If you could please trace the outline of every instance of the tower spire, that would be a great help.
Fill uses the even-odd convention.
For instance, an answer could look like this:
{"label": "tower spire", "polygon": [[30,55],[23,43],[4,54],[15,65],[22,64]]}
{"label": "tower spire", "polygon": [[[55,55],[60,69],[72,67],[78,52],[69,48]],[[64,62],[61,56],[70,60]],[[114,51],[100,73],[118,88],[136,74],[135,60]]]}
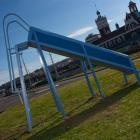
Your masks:
{"label": "tower spire", "polygon": [[98,11],[97,6],[95,2],[94,4],[94,8],[95,6],[97,16],[101,16],[101,14],[99,10]]}
{"label": "tower spire", "polygon": [[97,6],[95,2],[94,5],[97,12]]}
{"label": "tower spire", "polygon": [[96,20],[95,21],[101,36],[103,36],[111,32],[109,25],[109,24],[106,17],[101,15],[101,14],[97,9],[97,16],[98,16]]}

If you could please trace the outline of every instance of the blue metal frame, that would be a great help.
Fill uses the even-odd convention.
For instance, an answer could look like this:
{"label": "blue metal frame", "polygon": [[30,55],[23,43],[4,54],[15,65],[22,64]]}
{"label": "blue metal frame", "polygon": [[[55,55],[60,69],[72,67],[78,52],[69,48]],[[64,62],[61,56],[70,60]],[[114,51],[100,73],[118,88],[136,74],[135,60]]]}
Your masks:
{"label": "blue metal frame", "polygon": [[[137,80],[140,85],[140,78],[139,73],[136,68],[133,62],[129,58],[128,56],[117,52],[102,48],[86,43],[79,41],[66,37],[56,34],[38,29],[34,27],[30,27],[21,17],[15,14],[11,13],[7,15],[6,15],[3,20],[3,28],[4,36],[6,47],[7,59],[8,63],[9,73],[11,83],[11,87],[12,91],[14,91],[13,82],[14,78],[13,65],[11,54],[12,56],[10,45],[8,32],[10,24],[15,23],[19,25],[25,30],[28,32],[28,40],[31,45],[30,47],[35,47],[38,51],[43,68],[50,87],[51,93],[54,100],[59,113],[60,111],[65,118],[67,115],[64,110],[62,103],[58,94],[54,83],[49,70],[42,50],[47,50],[48,48],[50,52],[52,51],[55,53],[59,52],[60,54],[79,58],[77,59],[81,60],[81,65],[87,81],[88,86],[92,96],[94,96],[94,92],[87,73],[87,69],[86,67],[85,60],[87,61],[92,73],[101,96],[105,97],[100,84],[98,80],[92,64],[94,62],[102,64],[106,66],[107,65],[111,67],[119,70],[126,74],[135,74]],[[21,62],[20,59],[20,55],[19,53],[20,51],[28,48],[28,42],[25,44],[17,45],[16,48],[16,55],[18,67],[20,78],[22,90],[22,100],[23,98],[28,124],[28,131],[31,132],[32,128],[32,122],[30,114],[30,110],[27,96],[27,92],[24,79]],[[10,21],[7,25],[5,25],[6,21],[6,19],[11,16],[17,17],[17,19],[15,20]],[[40,42],[40,39],[39,34],[43,34],[42,39],[43,37],[43,41],[41,40]],[[124,75],[125,82],[128,82],[127,79],[126,75]],[[34,35],[36,39],[32,39],[32,35]],[[111,56],[108,55],[110,54]]]}
{"label": "blue metal frame", "polygon": [[102,97],[105,97],[105,95],[99,82],[95,72],[94,69],[94,68],[87,54],[87,52],[85,46],[84,45],[82,46],[85,54],[85,57],[87,61],[91,71],[94,78],[100,94]]}
{"label": "blue metal frame", "polygon": [[91,82],[90,81],[87,71],[87,67],[85,61],[80,61],[82,70],[83,70],[85,77],[85,78],[87,82],[87,84],[88,86],[92,97],[94,97],[95,94],[94,93]]}
{"label": "blue metal frame", "polygon": [[126,74],[124,73],[123,72],[124,82],[126,86],[128,83],[128,78]]}
{"label": "blue metal frame", "polygon": [[[34,27],[30,27],[30,33],[29,31],[28,41],[31,42],[35,43],[34,38],[32,38],[32,36],[31,32],[34,31],[38,34],[39,38],[39,43],[43,50],[48,49],[53,50],[54,53],[58,51],[60,55],[64,55],[72,57],[76,57],[82,59],[83,59],[84,55],[83,51],[82,53],[82,47],[80,46],[84,45],[87,49],[89,59],[95,63],[99,63],[106,66],[107,65],[115,69],[117,69],[124,72],[128,74],[130,74],[134,73],[134,69],[131,67],[131,63],[128,56],[120,53],[103,48],[99,47],[97,47],[94,45],[93,45],[79,41],[53,33],[39,29]],[[59,42],[58,40],[60,39],[61,41]],[[99,55],[101,53],[104,55]],[[96,57],[97,54],[98,57]],[[69,46],[72,45],[71,47]],[[111,58],[110,56],[111,54]],[[91,54],[92,53],[94,54]],[[95,54],[96,52],[96,55]]]}
{"label": "blue metal frame", "polygon": [[9,32],[9,28],[10,22],[7,26],[6,31],[7,40],[7,44],[9,52],[10,63],[11,65],[10,64],[11,68],[12,77],[13,87],[13,92],[12,90],[13,93],[16,92],[16,88],[17,90],[16,85],[15,76],[13,64],[12,56],[11,52],[12,50],[10,49],[12,49],[10,45]]}
{"label": "blue metal frame", "polygon": [[131,60],[131,64],[135,71],[135,73],[134,73],[138,83],[140,86],[140,76],[138,70],[137,70],[135,65]]}
{"label": "blue metal frame", "polygon": [[[45,73],[46,78],[49,84],[50,89],[52,94],[52,96],[55,102],[57,108],[59,112],[61,112],[65,119],[66,116],[67,118],[67,114],[64,110],[62,103],[58,94],[54,83],[52,78],[47,64],[42,50],[39,44],[37,46],[38,55],[39,53],[41,63],[43,67],[43,69]],[[34,35],[36,40],[36,44],[38,42],[38,38],[35,32],[33,33]]]}
{"label": "blue metal frame", "polygon": [[28,124],[28,131],[31,132],[32,130],[32,123],[30,111],[29,102],[28,100],[26,87],[23,74],[21,60],[20,59],[20,55],[18,49],[18,47],[16,47],[16,55],[18,67],[20,79],[21,85],[22,89],[21,87],[22,91],[22,96],[24,103],[26,115],[27,120]]}
{"label": "blue metal frame", "polygon": [[10,79],[11,91],[14,92],[13,84],[14,86],[13,82],[13,79],[11,69],[11,65],[10,58],[9,53],[10,55],[9,50],[9,48],[7,42],[6,34],[5,27],[5,23],[3,19],[3,30],[5,43],[6,49],[7,59],[8,65],[9,75]]}
{"label": "blue metal frame", "polygon": [[[3,22],[3,30],[5,43],[7,56],[8,66],[10,80],[11,88],[12,93],[16,92],[17,89],[16,88],[15,76],[14,71],[12,57],[11,49],[10,46],[9,35],[8,30],[9,32],[9,27],[12,23],[16,23],[18,24],[26,30],[26,27],[24,26],[25,24],[29,29],[29,26],[26,21],[21,18],[21,17],[14,13],[11,13],[7,14],[5,17],[4,15]],[[16,20],[8,21],[8,23],[6,26],[6,20],[11,17],[16,17]],[[22,22],[24,23],[24,25],[22,24],[17,20],[23,21]]]}

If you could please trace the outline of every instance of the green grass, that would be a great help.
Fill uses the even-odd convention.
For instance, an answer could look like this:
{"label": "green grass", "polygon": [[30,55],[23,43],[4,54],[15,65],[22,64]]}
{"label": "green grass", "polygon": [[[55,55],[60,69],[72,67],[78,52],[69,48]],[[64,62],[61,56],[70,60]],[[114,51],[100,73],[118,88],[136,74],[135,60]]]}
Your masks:
{"label": "green grass", "polygon": [[134,53],[130,55],[129,56],[133,59],[135,59],[140,58],[140,51],[135,53]]}
{"label": "green grass", "polygon": [[[140,57],[140,52],[135,52],[137,53],[130,54],[129,56],[132,60],[139,59]],[[68,80],[79,76],[83,76],[83,73],[81,72],[79,73],[67,78],[68,77],[66,77],[59,81],[61,81]],[[96,66],[95,69],[95,71],[99,71],[107,68],[104,67],[102,66]],[[87,71],[90,73],[90,70]]]}
{"label": "green grass", "polygon": [[[98,77],[104,90],[107,97],[103,99],[100,97],[94,82],[92,78],[92,82],[95,92],[97,96],[93,99],[89,98],[91,97],[85,80],[78,81],[65,86],[59,89],[60,96],[62,100],[66,112],[70,113],[70,119],[66,121],[63,120],[62,115],[58,113],[56,109],[53,101],[50,94],[42,96],[36,99],[32,99],[30,102],[31,107],[31,111],[33,122],[33,129],[32,133],[26,133],[27,128],[25,115],[23,106],[19,105],[10,108],[6,111],[0,114],[0,139],[8,139],[6,140],[15,139],[22,139],[37,140],[35,139],[54,140],[139,140],[140,136],[140,88],[135,82],[134,76],[129,76],[129,85],[125,86],[123,83],[123,77],[121,73],[113,70],[106,70],[99,74],[98,73]],[[140,63],[138,59],[137,65],[140,69]]]}

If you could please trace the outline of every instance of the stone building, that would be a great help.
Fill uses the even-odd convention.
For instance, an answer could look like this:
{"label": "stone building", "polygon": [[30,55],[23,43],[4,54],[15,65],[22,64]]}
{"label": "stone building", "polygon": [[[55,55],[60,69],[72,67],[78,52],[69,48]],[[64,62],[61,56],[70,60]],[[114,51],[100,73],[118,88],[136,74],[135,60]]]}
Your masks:
{"label": "stone building", "polygon": [[136,3],[135,3],[131,1],[129,3],[129,13],[126,13],[126,16],[124,22],[125,23],[121,28],[117,22],[116,25],[116,30],[112,31],[111,30],[108,22],[107,17],[101,15],[101,14],[98,10],[97,13],[97,19],[95,20],[99,33],[100,34],[91,34],[86,37],[85,41],[89,43],[91,43],[98,46],[113,50],[118,51],[125,53],[131,53],[140,50],[140,13],[138,10]]}

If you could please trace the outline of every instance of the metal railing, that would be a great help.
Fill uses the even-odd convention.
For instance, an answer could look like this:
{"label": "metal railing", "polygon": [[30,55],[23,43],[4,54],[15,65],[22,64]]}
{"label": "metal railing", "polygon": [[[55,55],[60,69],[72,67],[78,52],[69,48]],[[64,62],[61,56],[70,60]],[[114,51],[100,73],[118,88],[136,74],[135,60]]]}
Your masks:
{"label": "metal railing", "polygon": [[[18,15],[14,13],[11,13],[7,14],[5,17],[4,15],[3,22],[3,29],[5,44],[7,57],[8,67],[10,80],[11,90],[12,93],[16,92],[16,84],[14,71],[13,64],[11,49],[10,41],[9,32],[9,28],[11,24],[15,24],[15,23],[17,24],[21,27],[26,31],[28,32],[29,31],[29,27],[30,27],[28,23],[22,18]],[[6,21],[10,18],[12,18],[11,21]],[[16,19],[13,19],[14,18]]]}

